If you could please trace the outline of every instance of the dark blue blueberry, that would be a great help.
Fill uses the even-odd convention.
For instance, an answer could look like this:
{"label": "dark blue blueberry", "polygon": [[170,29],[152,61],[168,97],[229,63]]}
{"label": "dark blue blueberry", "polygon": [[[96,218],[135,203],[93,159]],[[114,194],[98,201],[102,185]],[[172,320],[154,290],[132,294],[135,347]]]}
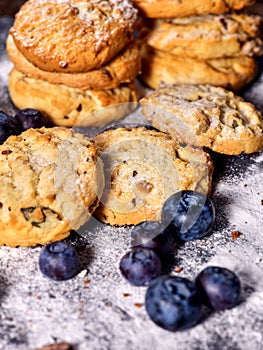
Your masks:
{"label": "dark blue blueberry", "polygon": [[189,280],[184,278],[173,276],[161,276],[150,283],[150,284],[146,293],[146,298],[145,302],[146,310],[151,319],[159,326],[170,331],[179,331],[187,329],[195,325],[198,321],[201,315],[202,307],[201,295],[195,284]]}
{"label": "dark blue blueberry", "polygon": [[134,227],[131,233],[131,243],[132,247],[137,246],[148,248],[154,250],[158,254],[162,255],[168,251],[171,243],[170,235],[169,235],[160,222],[156,221],[146,221],[134,226]]}
{"label": "dark blue blueberry", "polygon": [[44,126],[47,126],[47,122],[45,117],[44,117],[42,113],[35,109],[30,108],[26,108],[19,111],[15,116],[15,117],[21,125],[21,126],[23,130],[24,131],[31,128],[40,128]]}
{"label": "dark blue blueberry", "polygon": [[45,246],[40,253],[39,264],[40,269],[43,274],[52,279],[57,281],[69,279],[78,273],[79,265],[79,259],[78,255],[75,250],[72,246],[64,242],[55,242]]}
{"label": "dark blue blueberry", "polygon": [[12,135],[16,135],[20,134],[22,130],[21,129],[20,125],[16,119],[12,117],[9,116],[3,112],[0,111],[0,144],[4,143],[4,142],[8,137]]}
{"label": "dark blue blueberry", "polygon": [[168,226],[167,229],[184,241],[199,239],[209,233],[214,223],[215,217],[215,213],[214,206],[211,200],[206,196],[197,192],[184,190],[176,193],[167,199],[162,210],[162,223],[164,226]]}
{"label": "dark blue blueberry", "polygon": [[240,282],[237,276],[231,271],[225,268],[212,266],[205,269],[197,276],[196,280],[196,284],[200,290],[202,292],[205,304],[215,310],[223,310],[232,307],[237,304],[240,296],[241,291],[241,287]]}
{"label": "dark blue blueberry", "polygon": [[162,270],[160,258],[158,256],[153,250],[145,248],[138,247],[133,249],[124,255],[120,262],[120,270],[123,276],[132,284],[138,286],[143,286],[149,284],[149,282],[160,275]]}

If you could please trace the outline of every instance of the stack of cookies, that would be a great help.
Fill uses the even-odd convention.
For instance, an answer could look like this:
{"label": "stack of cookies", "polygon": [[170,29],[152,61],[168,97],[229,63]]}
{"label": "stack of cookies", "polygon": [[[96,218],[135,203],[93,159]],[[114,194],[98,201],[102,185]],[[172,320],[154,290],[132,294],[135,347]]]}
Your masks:
{"label": "stack of cookies", "polygon": [[39,1],[29,0],[22,6],[17,14],[7,40],[7,50],[10,60],[14,65],[14,69],[10,72],[9,90],[12,101],[20,109],[31,107],[39,110],[48,117],[49,121],[60,126],[101,126],[122,117],[137,105],[138,95],[135,85],[135,79],[140,69],[140,63],[139,50],[134,41],[133,33],[137,19],[137,11],[128,0],[111,0],[107,1],[97,0],[64,0],[60,1],[52,0],[43,0]]}
{"label": "stack of cookies", "polygon": [[255,1],[247,0],[226,1],[220,0],[215,1],[207,0],[185,1],[165,1],[159,0],[151,1],[134,0],[134,4],[141,10],[143,19],[139,29],[142,46],[141,50],[142,58],[142,81],[152,88],[156,88],[161,82],[172,84],[209,84],[233,90],[238,90],[253,80],[257,73],[257,63],[255,57],[262,54],[262,35],[261,31],[262,21],[260,16],[246,13],[243,9]]}

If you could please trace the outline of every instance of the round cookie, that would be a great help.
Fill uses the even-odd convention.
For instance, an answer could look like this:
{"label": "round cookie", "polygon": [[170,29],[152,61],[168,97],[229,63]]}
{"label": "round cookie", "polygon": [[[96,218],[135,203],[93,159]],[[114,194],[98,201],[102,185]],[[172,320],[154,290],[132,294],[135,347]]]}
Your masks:
{"label": "round cookie", "polygon": [[20,9],[16,15],[14,23],[10,31],[18,48],[29,61],[41,69],[49,71],[72,73],[83,72],[99,68],[107,63],[114,57],[130,42],[137,18],[137,11],[132,5],[129,0],[111,0],[107,1],[99,0],[42,0],[38,1],[28,0]]}
{"label": "round cookie", "polygon": [[216,152],[232,155],[237,155],[241,153],[251,153],[259,151],[263,148],[263,121],[262,114],[250,103],[233,93],[222,88],[206,85],[191,85],[163,85],[156,91],[143,98],[140,102],[142,106],[142,111],[146,118],[153,126],[162,131],[168,133],[180,142],[199,147],[207,147]]}
{"label": "round cookie", "polygon": [[19,109],[28,108],[34,108],[45,114],[50,122],[60,126],[84,126],[103,126],[113,121],[120,119],[137,107],[138,94],[134,83],[130,84],[124,84],[117,88],[106,90],[85,90],[68,87],[64,85],[49,83],[43,80],[30,78],[13,68],[9,75],[9,93],[13,102]]}
{"label": "round cookie", "polygon": [[17,70],[25,74],[29,77],[36,79],[44,80],[54,84],[63,84],[69,87],[77,88],[85,90],[92,89],[98,90],[103,89],[110,89],[118,87],[122,83],[130,83],[134,81],[141,68],[141,63],[138,46],[134,43],[129,44],[118,56],[112,59],[107,65],[97,69],[82,73],[70,73],[48,72],[40,69],[28,61],[22,53],[17,48],[11,35],[8,35],[6,43],[6,47],[9,59],[14,65]]}
{"label": "round cookie", "polygon": [[149,18],[161,18],[182,17],[198,15],[213,14],[220,14],[230,12],[234,10],[240,10],[255,3],[255,0],[194,0],[182,0],[184,1],[176,0],[133,0],[133,3],[136,8],[138,8],[143,16]]}
{"label": "round cookie", "polygon": [[114,225],[134,225],[147,220],[159,220],[162,207],[166,199],[174,193],[180,190],[187,189],[195,190],[206,194],[210,193],[213,167],[209,154],[200,149],[187,146],[180,146],[176,140],[164,133],[144,127],[132,128],[121,128],[109,129],[97,135],[94,139],[96,148],[104,166],[105,187],[99,206],[93,215],[101,221]]}
{"label": "round cookie", "polygon": [[98,203],[98,197],[103,184],[103,176],[93,143],[82,135],[65,128],[56,127],[49,129],[44,128],[38,129],[30,129],[17,136],[11,136],[0,147],[0,177],[1,183],[0,206],[0,245],[19,246],[33,246],[63,239],[69,235],[71,229],[77,229],[88,220]]}
{"label": "round cookie", "polygon": [[258,65],[254,58],[244,56],[212,59],[208,60],[199,60],[187,57],[182,57],[176,56],[164,51],[153,49],[146,45],[143,45],[141,50],[142,60],[142,73],[139,78],[150,87],[156,89],[161,83],[172,84],[208,84],[216,86],[220,86],[232,90],[239,90],[250,82],[254,80],[258,72]]}
{"label": "round cookie", "polygon": [[257,56],[262,54],[262,42],[261,37],[262,17],[245,13],[230,13],[232,14],[214,15],[196,16],[181,18],[175,18],[151,20],[147,20],[141,31],[141,35],[146,44],[156,49],[166,51],[177,56],[185,56],[202,60],[214,58],[229,57],[244,55],[251,56]]}

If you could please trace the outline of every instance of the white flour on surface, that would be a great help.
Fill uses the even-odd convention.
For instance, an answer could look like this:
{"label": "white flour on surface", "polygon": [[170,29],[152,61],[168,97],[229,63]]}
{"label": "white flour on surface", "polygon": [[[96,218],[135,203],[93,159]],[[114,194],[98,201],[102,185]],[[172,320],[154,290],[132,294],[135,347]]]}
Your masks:
{"label": "white flour on surface", "polygon": [[[146,288],[131,286],[121,275],[119,269],[119,261],[130,246],[130,227],[117,228],[102,224],[93,219],[82,228],[77,235],[68,238],[79,252],[83,270],[88,270],[85,275],[63,282],[54,282],[44,277],[39,271],[38,260],[41,247],[29,248],[16,248],[0,247],[0,349],[9,350],[27,350],[37,348],[49,343],[66,341],[76,346],[76,350],[203,350],[263,350],[263,234],[262,230],[263,198],[263,183],[262,179],[263,161],[263,152],[249,156],[228,157],[222,156],[216,157],[215,166],[214,188],[212,197],[216,208],[216,221],[213,232],[202,240],[186,243],[180,246],[175,246],[171,274],[193,279],[207,265],[219,265],[232,269],[240,277],[243,291],[241,301],[235,308],[210,315],[195,327],[188,331],[177,333],[172,333],[162,330],[150,321],[144,309],[144,299]],[[0,101],[0,109],[11,114],[16,110],[11,104],[7,88],[7,77],[10,64],[3,49],[3,41],[11,22],[0,18]],[[260,105],[263,91],[263,83],[260,79],[246,92],[245,96]],[[139,111],[121,121],[128,123],[146,123]],[[174,271],[177,266],[182,269],[180,273]]]}

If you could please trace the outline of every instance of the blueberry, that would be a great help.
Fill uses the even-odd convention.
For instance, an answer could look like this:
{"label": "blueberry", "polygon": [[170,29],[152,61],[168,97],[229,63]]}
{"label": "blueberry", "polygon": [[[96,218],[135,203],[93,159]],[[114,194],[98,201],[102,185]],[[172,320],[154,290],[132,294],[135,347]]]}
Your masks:
{"label": "blueberry", "polygon": [[76,275],[78,271],[79,267],[79,259],[78,255],[75,250],[72,246],[64,242],[55,242],[47,245],[43,248],[40,254],[39,261],[39,266],[42,273],[48,277],[52,279],[57,281],[69,279]]}
{"label": "blueberry", "polygon": [[188,190],[184,190],[176,193],[167,199],[162,210],[162,221],[163,225],[168,226],[167,230],[173,233],[183,241],[199,239],[203,237],[210,232],[215,220],[215,212],[213,203],[208,197],[200,193]]}
{"label": "blueberry", "polygon": [[134,226],[134,227],[131,233],[131,243],[132,247],[137,246],[148,248],[154,250],[157,254],[162,255],[168,251],[171,243],[171,240],[169,235],[160,222],[156,221],[146,221]]}
{"label": "blueberry", "polygon": [[23,130],[24,131],[30,128],[40,128],[47,125],[47,123],[46,119],[42,114],[41,112],[35,109],[30,108],[26,108],[19,111],[15,116],[15,117],[21,125],[21,126]]}
{"label": "blueberry", "polygon": [[0,111],[0,144],[2,144],[8,137],[12,135],[16,135],[20,134],[22,130],[21,129],[20,125],[15,118],[11,117],[4,113],[5,112]]}
{"label": "blueberry", "polygon": [[217,311],[222,310],[233,307],[235,305],[236,305],[239,299],[241,291],[241,285],[239,280],[235,273],[226,268],[211,266],[205,269],[197,276],[196,280],[196,284],[203,294],[204,302],[206,305]]}
{"label": "blueberry", "polygon": [[185,278],[173,276],[161,276],[150,283],[150,284],[146,293],[145,306],[148,314],[154,323],[163,328],[170,331],[179,331],[187,329],[195,325],[198,321],[202,312],[202,302],[200,293],[195,284],[191,281]]}
{"label": "blueberry", "polygon": [[132,284],[138,286],[143,286],[148,284],[152,280],[160,275],[162,270],[160,258],[158,256],[153,250],[145,248],[138,247],[133,249],[127,253],[123,256],[120,262],[120,269],[123,276]]}

